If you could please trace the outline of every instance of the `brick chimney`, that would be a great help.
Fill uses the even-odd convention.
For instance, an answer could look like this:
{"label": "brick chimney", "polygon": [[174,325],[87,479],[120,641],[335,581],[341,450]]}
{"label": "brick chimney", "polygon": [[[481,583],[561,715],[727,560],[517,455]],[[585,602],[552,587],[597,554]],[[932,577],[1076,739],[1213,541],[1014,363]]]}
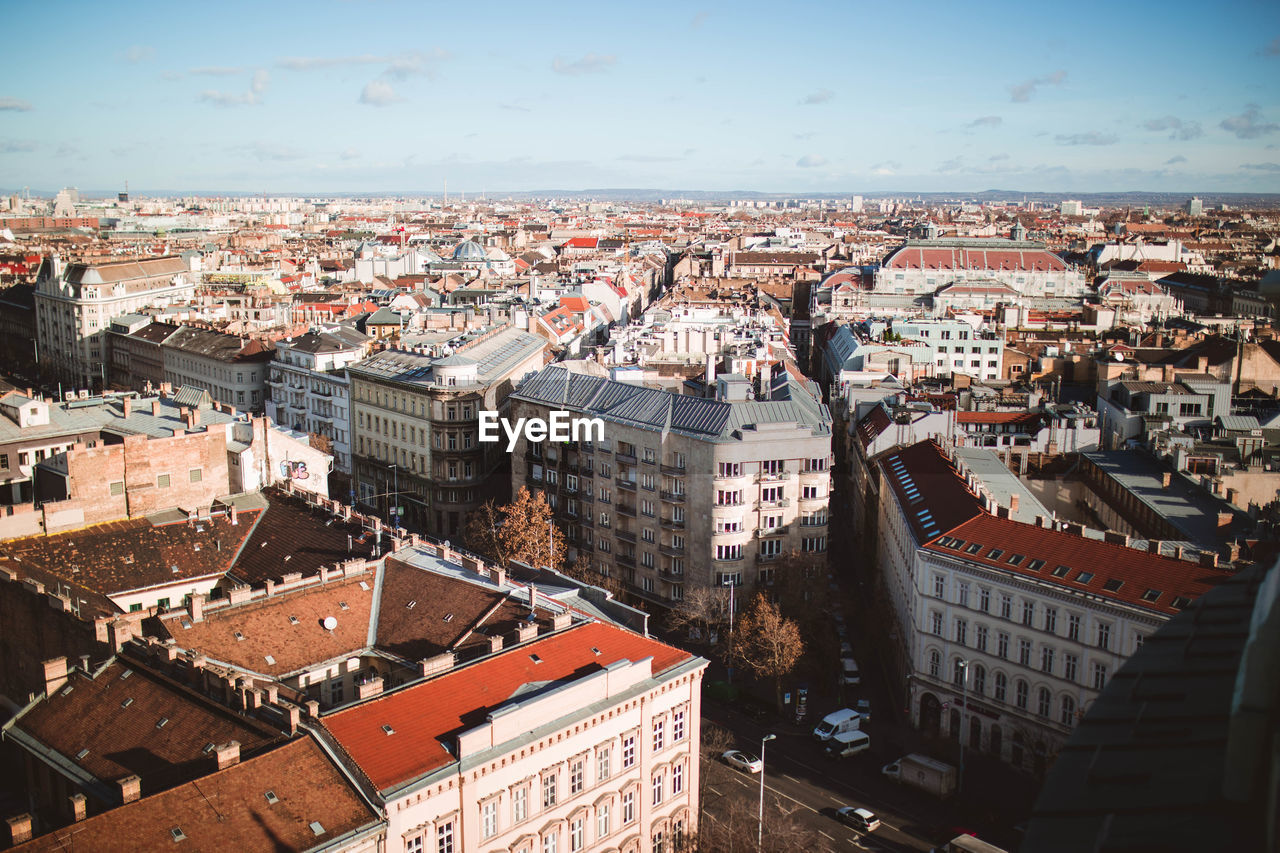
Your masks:
{"label": "brick chimney", "polygon": [[193,623],[198,623],[203,621],[203,607],[205,602],[203,593],[192,593],[189,598],[188,607],[189,617]]}
{"label": "brick chimney", "polygon": [[30,814],[22,814],[7,819],[10,835],[12,845],[17,845],[29,841],[32,837],[32,820]]}
{"label": "brick chimney", "polygon": [[135,774],[118,780],[118,784],[120,789],[122,804],[128,804],[137,801],[141,795],[141,778]]}
{"label": "brick chimney", "polygon": [[215,750],[215,754],[218,770],[223,770],[239,763],[240,759],[240,741],[233,740],[227,743],[217,746]]}
{"label": "brick chimney", "polygon": [[1162,475],[1162,487],[1166,488],[1170,487],[1171,483],[1172,475],[1170,472],[1164,472]]}
{"label": "brick chimney", "polygon": [[161,413],[161,403],[159,399],[152,401],[151,411],[152,417],[159,417]]}
{"label": "brick chimney", "polygon": [[186,415],[184,419],[188,430],[194,430],[200,423],[200,413],[199,408],[193,408],[186,410]]}
{"label": "brick chimney", "polygon": [[132,396],[126,396],[122,398],[123,418],[128,418],[131,416],[132,406]]}
{"label": "brick chimney", "polygon": [[1014,513],[1018,511],[1019,507],[1019,495],[1015,493],[1010,496],[1009,507],[1010,513]]}
{"label": "brick chimney", "polygon": [[46,696],[51,695],[63,686],[68,681],[68,666],[66,657],[59,657],[43,661]]}
{"label": "brick chimney", "polygon": [[86,797],[80,792],[70,796],[69,799],[73,821],[78,822],[84,820],[87,815]]}
{"label": "brick chimney", "polygon": [[238,511],[237,507],[233,504],[230,508],[230,523],[233,525],[238,525]]}

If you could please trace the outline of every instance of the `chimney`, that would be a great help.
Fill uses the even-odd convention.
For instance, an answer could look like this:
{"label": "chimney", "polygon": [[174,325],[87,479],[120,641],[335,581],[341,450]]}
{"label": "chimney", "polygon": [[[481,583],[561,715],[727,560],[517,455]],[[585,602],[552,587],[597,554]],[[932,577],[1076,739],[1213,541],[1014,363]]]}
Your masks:
{"label": "chimney", "polygon": [[1217,513],[1217,527],[1220,529],[1228,526],[1233,522],[1234,516],[1232,512],[1227,511]]}
{"label": "chimney", "polygon": [[217,746],[215,750],[215,754],[218,770],[223,770],[239,763],[240,759],[240,745],[239,741],[233,740],[227,743]]}
{"label": "chimney", "polygon": [[151,411],[152,417],[159,417],[161,412],[161,403],[159,399],[152,401]]}
{"label": "chimney", "polygon": [[198,623],[203,621],[203,615],[204,595],[200,593],[192,593],[189,598],[188,607],[189,617],[193,623]]}
{"label": "chimney", "polygon": [[187,410],[185,419],[188,430],[193,430],[200,422],[200,414],[198,408],[193,407],[193,408]]}
{"label": "chimney", "polygon": [[32,839],[32,820],[30,814],[22,814],[7,819],[10,833],[11,842],[13,846],[23,843]]}
{"label": "chimney", "polygon": [[122,398],[123,418],[128,418],[131,416],[132,404],[132,396],[126,396]]}
{"label": "chimney", "polygon": [[141,792],[141,780],[139,776],[135,774],[118,780],[118,784],[120,789],[122,804],[128,804],[136,801],[140,798]]}
{"label": "chimney", "polygon": [[237,506],[233,504],[230,508],[230,522],[233,526],[238,524],[238,511]]}
{"label": "chimney", "polygon": [[51,695],[64,685],[67,681],[68,670],[66,657],[58,657],[43,662],[45,683],[45,696]]}
{"label": "chimney", "polygon": [[81,793],[77,793],[69,797],[71,812],[74,821],[77,822],[84,820],[87,815],[86,797]]}
{"label": "chimney", "polygon": [[1016,513],[1019,508],[1019,495],[1015,493],[1010,496],[1009,507],[1010,513]]}
{"label": "chimney", "polygon": [[1162,474],[1162,487],[1166,488],[1170,487],[1172,475],[1169,471]]}
{"label": "chimney", "polygon": [[506,583],[506,576],[504,568],[492,567],[489,571],[489,575],[492,582],[500,586]]}
{"label": "chimney", "polygon": [[290,735],[296,734],[301,724],[301,709],[296,705],[292,704],[288,704],[284,709],[288,719],[288,729]]}
{"label": "chimney", "polygon": [[315,700],[307,700],[305,704],[306,706],[307,716],[311,719],[318,719],[320,707],[319,706],[319,702]]}
{"label": "chimney", "polygon": [[91,672],[90,655],[85,654],[80,656],[81,670],[87,674]]}

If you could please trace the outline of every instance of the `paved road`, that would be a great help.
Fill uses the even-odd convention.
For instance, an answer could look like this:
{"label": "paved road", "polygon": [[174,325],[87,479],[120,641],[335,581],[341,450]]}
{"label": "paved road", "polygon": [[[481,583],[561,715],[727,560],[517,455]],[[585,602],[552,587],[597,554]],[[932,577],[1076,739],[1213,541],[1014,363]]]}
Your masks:
{"label": "paved road", "polygon": [[[936,841],[936,819],[902,803],[907,793],[879,775],[880,757],[869,753],[834,761],[823,756],[821,747],[808,733],[787,731],[768,744],[766,755],[766,809],[777,808],[792,812],[798,822],[827,841],[831,850],[928,851]],[[753,814],[758,805],[759,776],[743,773],[716,762],[703,767],[707,775],[704,808],[710,819],[725,814],[733,800],[745,801]],[[737,747],[757,751],[763,727],[720,708],[712,708],[702,723],[715,722],[737,735]],[[866,807],[882,819],[881,828],[866,836],[835,821],[833,811],[840,806]]]}

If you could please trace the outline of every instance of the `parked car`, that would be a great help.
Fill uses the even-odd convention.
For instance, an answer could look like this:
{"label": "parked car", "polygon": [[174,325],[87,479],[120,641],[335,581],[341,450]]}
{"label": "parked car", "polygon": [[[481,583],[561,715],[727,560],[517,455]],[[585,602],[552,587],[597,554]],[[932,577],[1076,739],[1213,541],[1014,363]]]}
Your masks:
{"label": "parked car", "polygon": [[855,709],[862,718],[863,723],[869,722],[871,718],[871,704],[869,699],[858,699],[855,705]]}
{"label": "parked car", "polygon": [[722,760],[729,765],[744,772],[753,773],[758,773],[762,771],[763,763],[759,757],[737,750],[728,750],[721,755]]}
{"label": "parked car", "polygon": [[836,816],[839,821],[861,832],[871,832],[879,828],[881,822],[873,813],[866,809],[850,807],[843,807],[836,810]]}

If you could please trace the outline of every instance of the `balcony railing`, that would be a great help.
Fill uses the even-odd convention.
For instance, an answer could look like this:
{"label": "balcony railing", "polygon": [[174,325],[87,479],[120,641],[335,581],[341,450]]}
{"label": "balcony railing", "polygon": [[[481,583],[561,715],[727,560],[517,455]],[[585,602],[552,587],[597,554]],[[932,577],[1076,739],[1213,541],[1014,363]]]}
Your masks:
{"label": "balcony railing", "polygon": [[635,533],[631,531],[616,530],[615,535],[618,539],[634,543],[637,538]]}
{"label": "balcony railing", "polygon": [[671,583],[681,584],[685,583],[685,576],[683,572],[673,572],[670,570],[665,568],[659,571],[662,579]]}
{"label": "balcony railing", "polygon": [[666,490],[660,492],[661,499],[665,501],[683,503],[687,496],[682,492],[671,492]]}
{"label": "balcony railing", "polygon": [[663,517],[660,522],[662,528],[670,530],[685,530],[685,521],[671,518]]}
{"label": "balcony railing", "polygon": [[790,505],[789,499],[782,498],[784,499],[772,500],[761,500],[756,503],[755,508],[758,509],[784,508]]}
{"label": "balcony railing", "polygon": [[685,476],[687,472],[686,468],[663,464],[660,467],[661,473],[673,476]]}
{"label": "balcony railing", "polygon": [[620,479],[616,481],[619,488],[625,489],[631,491],[635,491],[637,487],[636,481]]}
{"label": "balcony railing", "polygon": [[633,465],[637,463],[637,457],[633,454],[619,452],[614,455],[619,464],[629,464]]}
{"label": "balcony railing", "polygon": [[622,504],[618,504],[617,509],[620,514],[632,517],[636,517],[636,508],[634,505]]}
{"label": "balcony railing", "polygon": [[788,471],[776,472],[778,473],[761,472],[756,475],[755,482],[778,482],[787,480],[791,478],[793,472]]}
{"label": "balcony railing", "polygon": [[617,554],[616,561],[618,564],[634,568],[636,564],[634,555]]}
{"label": "balcony railing", "polygon": [[682,557],[686,555],[686,550],[682,547],[678,547],[666,544],[659,545],[659,552],[667,556]]}
{"label": "balcony railing", "polygon": [[767,527],[761,527],[757,529],[757,536],[768,536],[783,535],[789,532],[790,526],[788,525],[779,525],[781,526]]}

